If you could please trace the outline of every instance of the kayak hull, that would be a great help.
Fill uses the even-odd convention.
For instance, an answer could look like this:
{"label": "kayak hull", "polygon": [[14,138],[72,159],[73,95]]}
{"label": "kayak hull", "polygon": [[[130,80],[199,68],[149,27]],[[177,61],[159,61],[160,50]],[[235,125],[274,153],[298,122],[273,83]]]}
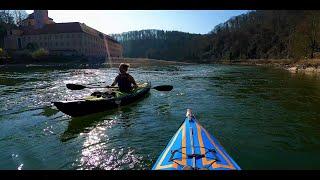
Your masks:
{"label": "kayak hull", "polygon": [[189,169],[197,170],[201,169],[212,170],[240,170],[240,168],[237,164],[228,154],[218,141],[218,140],[208,133],[208,131],[202,127],[199,123],[194,117],[190,118],[187,117],[182,124],[176,133],[172,138],[157,160],[152,169],[153,170],[184,170]]}
{"label": "kayak hull", "polygon": [[117,108],[121,106],[124,106],[137,101],[141,99],[149,93],[151,86],[149,82],[147,85],[136,92],[128,94],[118,98],[105,99],[97,100],[83,100],[71,101],[53,102],[53,103],[57,108],[59,110],[66,114],[71,116],[74,117],[82,116],[95,113],[101,112]]}

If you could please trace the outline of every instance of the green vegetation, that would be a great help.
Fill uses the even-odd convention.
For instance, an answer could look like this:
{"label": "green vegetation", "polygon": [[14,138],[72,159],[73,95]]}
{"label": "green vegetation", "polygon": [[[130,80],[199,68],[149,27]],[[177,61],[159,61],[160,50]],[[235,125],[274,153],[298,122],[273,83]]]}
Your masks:
{"label": "green vegetation", "polygon": [[26,45],[26,49],[32,52],[33,51],[35,51],[39,49],[39,48],[38,44],[34,43],[29,43]]}
{"label": "green vegetation", "polygon": [[33,59],[41,59],[47,57],[48,57],[49,53],[48,51],[43,48],[39,48],[41,49],[38,49],[33,52],[32,53],[31,55]]}
{"label": "green vegetation", "polygon": [[4,50],[1,48],[0,49],[0,57],[2,57],[6,55]]}
{"label": "green vegetation", "polygon": [[211,62],[219,60],[227,60],[232,61],[242,59],[305,59],[314,58],[320,49],[320,15],[320,11],[282,10],[260,10],[256,11],[251,11],[245,14],[234,17],[223,23],[218,25],[210,32],[204,35],[172,31],[151,30],[135,31],[111,35],[123,44],[124,48],[124,56],[129,57],[138,57],[169,60],[181,60],[186,61],[190,60],[197,61],[206,61]]}

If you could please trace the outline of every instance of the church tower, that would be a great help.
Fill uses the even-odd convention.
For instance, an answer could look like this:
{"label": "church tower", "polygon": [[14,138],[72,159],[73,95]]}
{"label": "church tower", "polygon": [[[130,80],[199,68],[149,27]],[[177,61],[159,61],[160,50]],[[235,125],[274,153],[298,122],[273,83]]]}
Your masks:
{"label": "church tower", "polygon": [[35,27],[37,29],[42,28],[49,20],[48,14],[48,10],[34,10]]}

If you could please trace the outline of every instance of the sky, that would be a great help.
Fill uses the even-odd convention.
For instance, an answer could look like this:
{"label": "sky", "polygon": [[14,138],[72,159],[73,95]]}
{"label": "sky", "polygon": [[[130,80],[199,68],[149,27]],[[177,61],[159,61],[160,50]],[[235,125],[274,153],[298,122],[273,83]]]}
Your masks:
{"label": "sky", "polygon": [[[137,30],[150,29],[169,30],[167,31],[173,30],[192,33],[203,34],[210,32],[215,26],[226,21],[230,18],[247,12],[247,10],[49,10],[48,13],[50,18],[52,18],[56,23],[67,22],[81,22],[106,34],[111,34]],[[29,14],[33,12],[33,10],[26,10]]]}

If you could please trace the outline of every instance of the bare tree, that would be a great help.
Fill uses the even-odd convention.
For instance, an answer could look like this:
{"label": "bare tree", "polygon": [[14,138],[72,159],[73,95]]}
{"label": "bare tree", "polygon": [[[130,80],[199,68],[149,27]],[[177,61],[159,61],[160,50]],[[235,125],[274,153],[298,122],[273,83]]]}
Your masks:
{"label": "bare tree", "polygon": [[15,24],[20,25],[21,21],[27,18],[28,14],[23,10],[12,10],[12,12],[14,19]]}

